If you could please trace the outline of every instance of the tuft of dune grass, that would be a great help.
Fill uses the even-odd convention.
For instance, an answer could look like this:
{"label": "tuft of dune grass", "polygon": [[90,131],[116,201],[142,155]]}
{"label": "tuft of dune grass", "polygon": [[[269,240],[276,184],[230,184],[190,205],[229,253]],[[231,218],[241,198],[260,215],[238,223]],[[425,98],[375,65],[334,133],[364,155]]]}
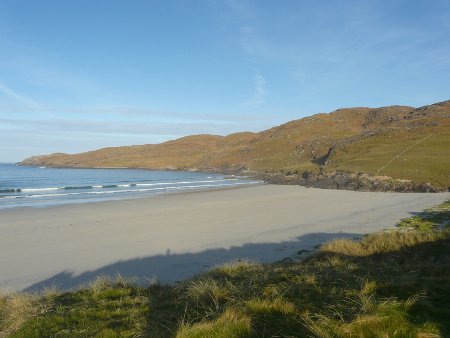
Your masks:
{"label": "tuft of dune grass", "polygon": [[181,324],[176,334],[176,338],[202,338],[206,337],[225,338],[235,337],[244,338],[253,336],[250,317],[242,312],[233,308],[227,308],[225,312],[216,319],[211,321],[202,322],[190,325],[185,323]]}
{"label": "tuft of dune grass", "polygon": [[213,273],[220,274],[224,276],[233,277],[239,277],[240,275],[244,275],[257,273],[262,271],[265,268],[260,264],[256,263],[249,260],[237,260],[237,261],[226,263],[218,266],[214,268]]}
{"label": "tuft of dune grass", "polygon": [[409,313],[419,298],[416,294],[405,301],[399,301],[395,299],[386,299],[382,301],[378,301],[373,297],[363,296],[364,300],[364,310],[351,321],[346,321],[339,313],[329,314],[319,313],[303,315],[302,321],[306,328],[316,337],[327,338],[366,337],[370,338],[387,337],[441,337],[439,326],[435,323],[430,322],[418,325],[410,320]]}
{"label": "tuft of dune grass", "polygon": [[[18,309],[14,312],[21,314],[18,318],[22,318],[19,323],[17,319],[13,326],[9,325],[8,337],[85,337],[89,336],[110,337],[139,337],[146,329],[146,317],[148,310],[148,297],[145,289],[120,276],[115,278],[100,277],[86,287],[70,292],[53,292],[50,298],[44,294],[39,295],[19,294],[25,298],[20,302],[24,306],[7,307],[11,310]],[[23,308],[25,312],[19,312]],[[12,299],[16,299],[15,295]]]}
{"label": "tuft of dune grass", "polygon": [[117,274],[113,277],[102,275],[98,276],[98,277],[87,285],[86,288],[90,289],[94,293],[98,293],[108,289],[119,288],[128,288],[136,286],[136,279],[131,278],[129,277],[125,277],[120,274]]}
{"label": "tuft of dune grass", "polygon": [[6,337],[18,330],[26,322],[38,316],[43,315],[50,310],[53,300],[57,295],[57,291],[54,289],[45,289],[41,295],[32,294],[32,293],[19,292],[7,294],[0,294],[0,337]]}
{"label": "tuft of dune grass", "polygon": [[367,256],[397,251],[406,247],[411,247],[423,243],[430,242],[446,237],[441,233],[406,232],[398,230],[388,232],[371,234],[366,236],[361,240],[357,241],[346,239],[336,239],[326,243],[321,246],[320,251],[324,253],[338,254],[348,256]]}
{"label": "tuft of dune grass", "polygon": [[232,291],[233,285],[229,283],[220,283],[214,279],[209,276],[205,276],[188,283],[186,290],[186,296],[199,306],[208,307],[212,307],[218,309],[220,305],[230,300],[231,300],[233,292]]}

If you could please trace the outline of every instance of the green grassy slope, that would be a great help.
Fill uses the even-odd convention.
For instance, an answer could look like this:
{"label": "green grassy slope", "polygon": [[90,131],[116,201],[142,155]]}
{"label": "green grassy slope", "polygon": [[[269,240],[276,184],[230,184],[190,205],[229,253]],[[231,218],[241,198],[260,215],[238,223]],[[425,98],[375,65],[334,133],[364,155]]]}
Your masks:
{"label": "green grassy slope", "polygon": [[0,334],[12,337],[232,337],[443,337],[450,336],[450,206],[450,201],[401,222],[397,230],[369,235],[360,240],[341,239],[326,243],[314,254],[304,261],[294,259],[264,265],[243,261],[224,265],[175,286],[156,285],[143,288],[123,280],[112,281],[101,279],[87,288],[72,292],[47,291],[44,295],[17,294],[0,296]]}
{"label": "green grassy slope", "polygon": [[273,173],[291,171],[296,172],[310,171],[330,173],[336,170],[360,171],[374,175],[384,175],[396,178],[413,180],[417,183],[430,183],[443,187],[450,187],[450,101],[419,108],[395,106],[372,109],[368,108],[341,109],[329,114],[320,114],[294,121],[257,133],[243,132],[226,136],[202,135],[194,135],[155,145],[148,145],[107,148],[75,155],[57,154],[35,157],[24,160],[21,164],[28,165],[74,167],[139,167],[156,169],[199,170],[226,171],[233,172],[252,171]]}
{"label": "green grassy slope", "polygon": [[328,170],[332,168],[360,172],[365,172],[375,175],[383,175],[401,179],[410,179],[417,182],[428,182],[442,186],[448,186],[450,178],[450,133],[443,130],[438,131],[431,128],[425,128],[417,132],[403,131],[387,132],[367,138],[361,140],[352,144],[339,147],[332,155],[329,160]]}

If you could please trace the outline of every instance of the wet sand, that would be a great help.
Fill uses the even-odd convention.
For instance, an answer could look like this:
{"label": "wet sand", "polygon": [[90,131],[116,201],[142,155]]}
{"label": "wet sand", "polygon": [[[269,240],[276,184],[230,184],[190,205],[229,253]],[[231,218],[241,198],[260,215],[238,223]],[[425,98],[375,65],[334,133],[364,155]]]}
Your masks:
{"label": "wet sand", "polygon": [[128,200],[58,206],[43,208],[19,208],[0,211],[0,290],[40,289],[54,285],[62,289],[76,287],[88,282],[100,275],[116,275],[135,276],[141,281],[157,279],[163,282],[172,282],[190,277],[217,264],[243,258],[264,262],[276,261],[303,249],[309,250],[322,242],[339,237],[354,237],[391,227],[400,219],[442,202],[450,197],[450,193],[428,194],[374,193],[316,189],[296,186],[260,185],[248,187],[185,193]]}

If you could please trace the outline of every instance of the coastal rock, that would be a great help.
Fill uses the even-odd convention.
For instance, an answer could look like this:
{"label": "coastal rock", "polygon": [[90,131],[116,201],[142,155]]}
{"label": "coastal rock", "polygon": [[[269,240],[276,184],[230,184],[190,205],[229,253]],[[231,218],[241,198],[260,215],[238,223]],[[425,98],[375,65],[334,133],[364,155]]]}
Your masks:
{"label": "coastal rock", "polygon": [[300,174],[292,174],[286,175],[282,173],[267,173],[262,175],[265,182],[275,184],[299,185],[309,187],[329,189],[336,189],[360,191],[385,192],[428,192],[443,192],[448,190],[442,187],[437,187],[429,183],[421,183],[417,184],[410,180],[396,179],[386,176],[372,176],[365,173],[360,173],[345,171],[337,171],[330,173],[323,173],[317,174],[310,172],[304,172]]}

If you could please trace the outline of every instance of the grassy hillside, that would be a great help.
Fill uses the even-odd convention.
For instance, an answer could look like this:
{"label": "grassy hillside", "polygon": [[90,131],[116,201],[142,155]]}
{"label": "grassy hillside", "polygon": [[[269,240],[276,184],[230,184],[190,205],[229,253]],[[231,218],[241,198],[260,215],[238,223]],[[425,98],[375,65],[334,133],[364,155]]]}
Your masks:
{"label": "grassy hillside", "polygon": [[[382,132],[371,137],[362,139],[357,142],[339,147],[332,154],[329,160],[328,169],[334,168],[343,170],[368,172],[374,175],[384,175],[401,179],[409,179],[419,182],[428,182],[439,185],[448,186],[450,178],[450,133],[443,128],[438,132],[435,128],[424,128],[414,133],[409,131]],[[446,125],[449,131],[450,125]]]}
{"label": "grassy hillside", "polygon": [[109,148],[73,155],[59,153],[50,155],[33,157],[23,161],[22,165],[32,165],[66,167],[137,167],[157,169],[196,170],[209,170],[221,172],[292,172],[301,173],[305,171],[330,173],[337,170],[345,170],[409,180],[419,183],[428,182],[441,187],[450,187],[450,100],[425,107],[417,108],[402,106],[393,106],[374,109],[368,108],[341,109],[329,114],[320,114],[294,121],[257,133],[246,132],[232,134],[227,136],[199,135],[190,136],[159,144]]}
{"label": "grassy hillside", "polygon": [[120,278],[114,281],[102,278],[89,287],[71,292],[48,290],[42,295],[20,293],[0,296],[0,335],[15,337],[231,337],[449,337],[450,331],[450,201],[403,221],[396,230],[369,235],[359,240],[341,239],[326,243],[306,260],[290,259],[277,263],[263,265],[245,261],[222,265],[206,273],[173,286],[155,285],[143,288]]}

